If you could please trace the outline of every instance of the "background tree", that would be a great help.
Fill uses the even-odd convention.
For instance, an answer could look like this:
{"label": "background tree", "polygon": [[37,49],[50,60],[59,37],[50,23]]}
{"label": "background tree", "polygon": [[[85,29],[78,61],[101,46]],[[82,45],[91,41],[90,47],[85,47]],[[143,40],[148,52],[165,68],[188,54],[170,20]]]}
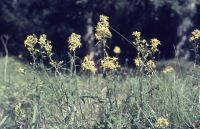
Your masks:
{"label": "background tree", "polygon": [[[131,32],[138,30],[143,32],[145,37],[150,38],[157,37],[161,40],[162,46],[160,47],[162,56],[159,58],[170,58],[183,55],[185,45],[188,33],[194,28],[200,18],[198,11],[200,7],[200,2],[197,0],[153,0],[99,0],[45,0],[42,1],[38,0],[31,1],[21,0],[1,0],[0,3],[0,20],[1,26],[0,34],[9,34],[11,38],[8,48],[11,54],[17,55],[20,53],[24,53],[23,41],[27,35],[35,33],[37,34],[46,33],[53,43],[54,50],[58,57],[62,59],[66,58],[67,47],[62,47],[67,45],[67,37],[73,32],[80,33],[83,37],[83,48],[78,52],[79,56],[83,56],[89,54],[94,56],[100,52],[94,46],[96,43],[94,36],[94,30],[98,20],[98,17],[101,13],[110,17],[111,27],[119,32],[129,40],[132,40]],[[120,36],[114,31],[112,31],[114,37],[109,41],[111,49],[116,45],[120,46],[123,50],[120,56],[123,60],[120,61],[124,62],[125,57],[133,58],[136,53],[130,49],[130,46],[124,38]],[[175,54],[174,50],[174,46],[177,50]],[[113,54],[111,50],[109,54]]]}

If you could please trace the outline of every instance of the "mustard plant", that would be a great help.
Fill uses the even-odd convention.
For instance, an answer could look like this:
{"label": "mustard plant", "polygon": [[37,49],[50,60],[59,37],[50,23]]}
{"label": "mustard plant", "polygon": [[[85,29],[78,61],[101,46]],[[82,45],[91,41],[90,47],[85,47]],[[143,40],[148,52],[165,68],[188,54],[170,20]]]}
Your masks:
{"label": "mustard plant", "polygon": [[[101,61],[101,66],[103,70],[103,74],[105,74],[105,71],[108,70],[116,70],[118,67],[119,69],[118,58],[114,57],[110,57],[108,54],[106,49],[109,48],[106,43],[108,38],[111,38],[112,36],[112,35],[109,28],[110,26],[109,22],[109,18],[108,16],[100,15],[99,18],[99,22],[97,24],[96,29],[95,36],[98,42],[97,44],[102,43],[103,47],[103,59]],[[119,50],[118,48],[118,52],[119,54]]]}
{"label": "mustard plant", "polygon": [[137,51],[137,57],[134,61],[136,66],[138,67],[140,72],[143,73],[147,74],[147,75],[155,73],[156,64],[155,57],[155,56],[159,51],[157,47],[160,45],[160,41],[159,40],[155,38],[150,40],[150,43],[149,41],[148,43],[146,39],[142,39],[141,36],[141,32],[136,32],[138,31],[134,32],[133,33],[132,35],[134,36],[135,40],[133,43],[136,47]]}
{"label": "mustard plant", "polygon": [[195,58],[194,69],[196,66],[199,62],[198,63],[199,59],[198,61],[199,57],[199,45],[200,41],[199,43],[200,35],[200,30],[197,29],[195,30],[191,33],[191,36],[189,40],[192,44],[194,53],[195,54]]}
{"label": "mustard plant", "polygon": [[[198,29],[194,30],[191,34],[191,36],[189,40],[192,44],[194,53],[195,55],[194,54],[195,58],[194,69],[194,74],[197,75],[198,73],[197,74],[197,69],[196,68],[199,63],[200,59],[199,51],[200,47],[200,30]],[[198,97],[199,105],[200,103],[200,90],[199,83],[197,80],[196,84],[197,82],[198,90],[198,95],[199,93]]]}
{"label": "mustard plant", "polygon": [[27,37],[24,42],[25,47],[26,47],[33,59],[33,64],[37,63],[36,62],[36,57],[39,51],[36,47],[36,43],[37,45],[38,40],[35,34],[31,35],[27,36]]}
{"label": "mustard plant", "polygon": [[71,75],[73,75],[75,71],[76,74],[76,50],[81,47],[81,35],[74,33],[72,33],[68,39],[68,43],[69,43],[68,47],[71,53],[72,53],[71,56],[71,62],[70,60],[71,63],[70,65]]}
{"label": "mustard plant", "polygon": [[108,38],[111,38],[112,36],[112,35],[109,29],[110,25],[109,24],[109,17],[108,16],[100,15],[99,18],[99,22],[97,23],[95,36],[98,41],[102,41]]}
{"label": "mustard plant", "polygon": [[101,65],[103,69],[103,71],[108,70],[106,69],[111,70],[118,70],[116,69],[120,67],[120,66],[118,62],[118,58],[114,57],[111,57],[107,56],[102,60],[101,61]]}
{"label": "mustard plant", "polygon": [[111,38],[112,36],[112,35],[109,29],[110,25],[109,24],[109,18],[108,16],[100,15],[99,18],[99,22],[97,23],[95,35],[97,42],[98,40],[97,44],[100,43],[102,43],[103,47],[104,57],[108,56],[108,52],[107,54],[106,48],[108,47],[106,43],[108,38]]}
{"label": "mustard plant", "polygon": [[42,58],[47,58],[49,59],[49,63],[52,67],[54,71],[56,77],[57,76],[61,74],[59,70],[62,68],[64,62],[62,61],[56,61],[53,59],[53,55],[54,55],[52,51],[52,47],[51,43],[52,45],[51,41],[48,40],[46,35],[45,34],[41,34],[38,40],[38,41],[40,48],[40,52],[42,56]]}
{"label": "mustard plant", "polygon": [[51,41],[48,40],[46,35],[44,34],[42,34],[38,37],[34,34],[32,35],[27,36],[27,37],[24,42],[24,44],[27,49],[32,57],[33,61],[33,64],[36,65],[36,61],[41,57],[40,63],[41,61],[42,63],[44,59],[48,59],[49,60],[49,64],[51,65],[55,73],[55,76],[60,75],[59,69],[62,67],[63,63],[63,61],[60,61],[58,62],[53,59],[53,55]]}
{"label": "mustard plant", "polygon": [[[144,108],[144,90],[142,77],[148,75],[149,78],[150,76],[150,81],[148,82],[151,89],[152,90],[155,88],[153,87],[152,86],[152,82],[151,75],[155,74],[156,66],[155,56],[159,51],[157,47],[160,45],[160,42],[157,38],[151,39],[148,43],[147,40],[142,38],[141,36],[141,32],[136,31],[132,33],[132,34],[135,40],[134,41],[132,44],[137,50],[137,56],[134,60],[135,65],[139,68],[140,74],[142,75],[139,79],[139,98],[140,104],[139,104],[142,111]],[[139,113],[139,119],[141,123],[143,123],[145,119],[143,118],[145,117],[143,113]],[[150,95],[151,99],[153,96],[151,93]]]}
{"label": "mustard plant", "polygon": [[83,70],[87,70],[92,73],[95,74],[97,70],[96,65],[95,67],[95,63],[90,56],[86,56],[83,60],[82,64],[82,68]]}
{"label": "mustard plant", "polygon": [[168,119],[163,117],[159,117],[156,122],[155,125],[156,128],[167,128],[165,127],[169,126],[169,120]]}

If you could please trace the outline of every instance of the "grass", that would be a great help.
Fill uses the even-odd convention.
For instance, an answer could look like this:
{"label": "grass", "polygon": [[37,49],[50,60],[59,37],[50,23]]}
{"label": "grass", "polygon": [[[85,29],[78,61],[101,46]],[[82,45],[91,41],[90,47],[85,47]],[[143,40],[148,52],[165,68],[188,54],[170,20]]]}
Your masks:
{"label": "grass", "polygon": [[[199,97],[200,93],[199,84],[199,69],[192,70],[193,63],[185,61],[175,61],[161,62],[160,65],[167,64],[174,66],[175,72],[167,74],[159,72],[154,76],[150,78],[145,76],[140,76],[132,72],[128,75],[124,76],[121,74],[108,75],[105,79],[100,75],[90,76],[86,74],[75,75],[72,77],[66,73],[58,77],[53,76],[46,68],[41,68],[40,70],[36,70],[28,65],[22,63],[13,57],[8,57],[7,81],[4,81],[4,58],[0,58],[0,128],[12,129],[17,128],[22,128],[27,129],[31,128],[58,129],[87,129],[91,128],[98,129],[106,129],[110,128],[115,129],[124,129],[151,128],[182,129],[189,128],[189,126],[197,126],[198,121],[200,121],[200,108]],[[162,117],[168,119],[169,125],[165,127],[156,127],[156,120]],[[23,73],[18,71],[19,68],[24,68],[25,72]],[[142,93],[140,93],[140,86],[142,86]]]}

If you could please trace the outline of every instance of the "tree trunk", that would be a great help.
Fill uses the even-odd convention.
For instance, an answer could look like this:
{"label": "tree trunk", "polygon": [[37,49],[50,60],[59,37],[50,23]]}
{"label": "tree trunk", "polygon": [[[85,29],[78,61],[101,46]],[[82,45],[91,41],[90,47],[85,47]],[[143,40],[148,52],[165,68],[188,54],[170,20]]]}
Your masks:
{"label": "tree trunk", "polygon": [[177,45],[176,46],[176,51],[175,56],[177,57],[181,57],[185,59],[188,59],[190,56],[189,50],[185,49],[184,48],[188,40],[187,34],[190,28],[193,24],[192,23],[191,18],[188,17],[183,19],[181,24],[178,26],[177,30],[177,34],[179,41]]}
{"label": "tree trunk", "polygon": [[196,7],[198,3],[192,0],[188,3],[184,9],[184,17],[181,19],[183,19],[180,25],[178,26],[177,31],[177,35],[179,39],[179,41],[176,46],[176,51],[175,56],[177,57],[181,57],[185,59],[188,59],[190,56],[189,50],[185,49],[184,47],[185,47],[188,40],[187,34],[188,34],[190,29],[193,25],[193,23],[192,19],[195,15],[197,13],[196,8]]}
{"label": "tree trunk", "polygon": [[84,41],[85,39],[87,46],[86,44],[87,50],[87,55],[88,55],[93,58],[94,58],[95,53],[95,49],[94,40],[95,40],[94,33],[94,28],[92,22],[93,24],[92,18],[93,20],[92,16],[93,18],[93,14],[92,12],[88,12],[90,13],[86,14],[87,22],[86,27],[87,25],[86,29],[87,29],[86,33],[84,37]]}
{"label": "tree trunk", "polygon": [[102,45],[100,44],[96,44],[97,42],[95,40],[95,34],[94,36],[95,29],[93,23],[93,14],[94,13],[90,12],[86,14],[87,21],[86,26],[86,30],[87,30],[85,35],[84,38],[85,41],[87,45],[86,44],[87,50],[87,55],[88,55],[94,59],[95,59],[102,54]]}

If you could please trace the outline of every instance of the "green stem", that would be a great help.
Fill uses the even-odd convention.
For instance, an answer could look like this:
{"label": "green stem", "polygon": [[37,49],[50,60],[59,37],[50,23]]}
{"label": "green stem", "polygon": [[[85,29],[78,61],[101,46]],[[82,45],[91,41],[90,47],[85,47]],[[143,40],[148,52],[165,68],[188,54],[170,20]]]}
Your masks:
{"label": "green stem", "polygon": [[136,45],[134,45],[131,41],[121,34],[121,33],[110,26],[111,29],[120,36],[124,39],[134,47],[137,48]]}
{"label": "green stem", "polygon": [[195,54],[195,58],[194,71],[196,68],[198,56],[198,48],[199,46],[197,42],[195,40],[195,49],[194,47]]}
{"label": "green stem", "polygon": [[[106,50],[106,39],[104,39],[103,42],[103,51],[104,53],[103,54],[104,58],[109,56]],[[104,78],[106,75],[106,71],[107,70],[103,69],[103,74]]]}
{"label": "green stem", "polygon": [[1,120],[0,125],[1,128],[2,126],[6,120],[7,120],[8,116],[6,116]]}
{"label": "green stem", "polygon": [[37,101],[34,105],[33,114],[32,122],[31,129],[34,129],[36,125],[36,121],[38,109],[38,105]]}
{"label": "green stem", "polygon": [[74,60],[73,58],[74,68],[74,73],[76,73],[76,52],[74,50],[73,56]]}
{"label": "green stem", "polygon": [[103,42],[103,45],[104,57],[107,57],[108,55],[107,51],[106,50],[106,38]]}
{"label": "green stem", "polygon": [[70,68],[71,76],[73,76],[73,64],[74,66],[73,60],[74,60],[72,56],[71,55],[70,64]]}
{"label": "green stem", "polygon": [[37,64],[36,63],[36,59],[33,53],[32,55],[33,61],[33,65]]}
{"label": "green stem", "polygon": [[[143,109],[143,87],[141,77],[139,80],[139,89],[140,103],[140,107],[142,111]],[[143,120],[143,116],[142,113],[140,119],[141,117],[141,122]]]}

